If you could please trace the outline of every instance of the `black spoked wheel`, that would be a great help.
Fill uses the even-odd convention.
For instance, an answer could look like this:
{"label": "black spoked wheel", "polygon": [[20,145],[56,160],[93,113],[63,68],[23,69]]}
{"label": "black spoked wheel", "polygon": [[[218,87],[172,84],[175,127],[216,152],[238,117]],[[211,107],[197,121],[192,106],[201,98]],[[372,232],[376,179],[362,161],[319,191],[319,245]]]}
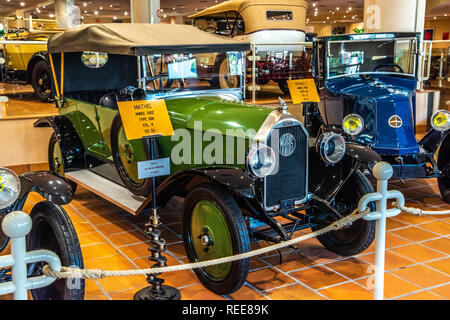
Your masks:
{"label": "black spoked wheel", "polygon": [[[185,248],[190,262],[206,261],[247,252],[250,248],[250,242],[247,227],[242,213],[234,199],[227,191],[208,184],[197,187],[190,192],[185,200],[183,218],[183,232]],[[248,275],[250,263],[249,259],[237,261],[194,270],[197,276],[204,286],[216,294],[230,294],[241,288]]]}
{"label": "black spoked wheel", "polygon": [[[361,253],[368,248],[373,241],[375,236],[375,222],[360,219],[350,226],[340,230],[332,231],[316,238],[329,250],[343,256],[350,256]],[[357,208],[360,198],[366,194],[374,192],[370,183],[361,171],[357,171],[346,183],[337,195],[335,199],[334,208],[345,217],[350,214]],[[324,228],[334,221],[331,216],[313,209],[309,213],[313,215],[318,224],[313,230],[314,231]]]}
{"label": "black spoked wheel", "polygon": [[111,128],[111,146],[114,162],[120,177],[126,187],[132,192],[137,195],[143,196],[147,196],[150,194],[152,187],[152,179],[138,179],[138,162],[146,159],[140,159],[138,156],[145,155],[145,151],[141,142],[131,142],[127,140],[121,118],[119,112],[114,119]]}
{"label": "black spoked wheel", "polygon": [[[57,254],[60,258],[63,266],[84,268],[82,254],[77,234],[69,217],[63,208],[47,201],[36,204],[30,213],[33,223],[32,229],[27,238],[27,251],[35,250],[46,249]],[[51,285],[43,288],[31,290],[32,297],[36,300],[84,300],[85,281],[81,279],[62,279],[56,281]],[[42,275],[42,269],[45,263],[36,263],[29,265],[28,269],[29,276],[37,276]]]}
{"label": "black spoked wheel", "polygon": [[51,99],[51,91],[52,93],[51,81],[50,70],[47,62],[42,60],[37,62],[34,66],[32,72],[31,83],[36,95],[38,99],[44,102],[49,102]]}

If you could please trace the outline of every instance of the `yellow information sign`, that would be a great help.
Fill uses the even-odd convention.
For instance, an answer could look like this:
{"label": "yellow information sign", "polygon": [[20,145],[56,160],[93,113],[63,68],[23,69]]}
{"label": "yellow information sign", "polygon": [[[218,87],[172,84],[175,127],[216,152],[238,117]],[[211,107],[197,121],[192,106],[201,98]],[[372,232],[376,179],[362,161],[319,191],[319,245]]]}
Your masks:
{"label": "yellow information sign", "polygon": [[143,137],[155,135],[169,136],[174,134],[174,132],[167,109],[166,105],[164,100],[154,100],[152,101],[144,100],[142,101],[137,101],[119,102],[118,105],[124,128],[127,140],[141,139]]}
{"label": "yellow information sign", "polygon": [[314,80],[315,79],[301,79],[297,80],[289,80],[287,81],[292,100],[294,104],[298,104],[310,102],[315,102],[319,104],[320,100]]}

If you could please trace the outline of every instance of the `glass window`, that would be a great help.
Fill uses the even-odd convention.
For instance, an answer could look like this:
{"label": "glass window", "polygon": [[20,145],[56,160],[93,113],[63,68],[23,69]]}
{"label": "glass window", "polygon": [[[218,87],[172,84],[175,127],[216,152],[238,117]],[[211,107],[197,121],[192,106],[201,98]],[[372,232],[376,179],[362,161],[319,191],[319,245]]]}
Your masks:
{"label": "glass window", "polygon": [[293,15],[292,11],[268,11],[266,12],[267,20],[272,21],[289,21],[293,20]]}
{"label": "glass window", "polygon": [[82,53],[81,58],[82,61],[85,66],[89,68],[100,68],[104,66],[108,61],[108,53],[90,52],[86,51]]}
{"label": "glass window", "polygon": [[145,58],[146,64],[145,70],[146,74],[146,89],[149,94],[158,93],[221,89],[230,89],[241,88],[245,70],[245,53],[241,52],[225,52],[223,53],[174,54],[160,55],[153,55]]}
{"label": "glass window", "polygon": [[400,73],[415,76],[416,62],[416,39],[395,39],[383,40],[362,41],[330,41],[328,48],[328,77],[333,77],[351,74],[379,72]]}

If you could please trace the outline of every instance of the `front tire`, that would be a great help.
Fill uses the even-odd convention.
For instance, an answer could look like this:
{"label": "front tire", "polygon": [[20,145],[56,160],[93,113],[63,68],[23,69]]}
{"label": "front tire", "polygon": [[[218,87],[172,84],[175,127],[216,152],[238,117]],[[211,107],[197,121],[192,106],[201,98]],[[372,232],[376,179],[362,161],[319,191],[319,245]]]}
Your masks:
{"label": "front tire", "polygon": [[37,62],[34,66],[32,70],[31,77],[31,83],[35,93],[39,100],[43,102],[50,102],[51,100],[52,91],[51,82],[50,69],[46,61],[42,60]]}
{"label": "front tire", "polygon": [[[250,242],[246,223],[241,211],[233,197],[227,191],[209,184],[194,188],[187,196],[185,200],[183,216],[183,231],[185,249],[190,262],[206,261],[250,251]],[[250,259],[242,260],[194,270],[197,276],[204,286],[213,292],[221,295],[230,294],[241,288],[247,277],[249,271]]]}
{"label": "front tire", "polygon": [[[361,219],[354,222],[352,225],[341,230],[332,231],[317,237],[321,244],[330,251],[343,256],[352,256],[361,253],[369,247],[375,238],[375,221],[368,221]],[[357,207],[360,199],[366,194],[374,192],[373,188],[368,180],[361,171],[358,171],[350,177],[336,196],[334,208],[344,217],[352,213]],[[317,211],[317,209],[314,209],[309,213],[313,215],[318,224],[317,226],[312,228],[313,232],[319,230],[327,226],[333,222],[328,215]]]}
{"label": "front tire", "polygon": [[[43,201],[34,206],[30,214],[33,224],[32,229],[27,238],[27,251],[44,249],[49,250],[57,254],[60,258],[63,266],[84,268],[82,253],[77,235],[72,223],[69,217],[63,208],[48,201]],[[84,300],[85,281],[82,279],[61,279],[56,281],[51,285],[43,288],[30,290],[34,300]],[[37,263],[29,266],[29,272],[34,276],[38,276],[42,275],[42,267],[46,264],[42,263]]]}

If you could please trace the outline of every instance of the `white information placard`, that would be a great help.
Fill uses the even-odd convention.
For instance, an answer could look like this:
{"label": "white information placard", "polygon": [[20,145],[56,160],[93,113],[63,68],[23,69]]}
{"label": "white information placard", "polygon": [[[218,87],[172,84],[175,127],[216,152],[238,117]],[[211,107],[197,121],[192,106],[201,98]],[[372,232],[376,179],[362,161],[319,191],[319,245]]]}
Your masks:
{"label": "white information placard", "polygon": [[170,158],[162,158],[162,159],[144,161],[138,162],[138,178],[143,179],[161,176],[170,175]]}

